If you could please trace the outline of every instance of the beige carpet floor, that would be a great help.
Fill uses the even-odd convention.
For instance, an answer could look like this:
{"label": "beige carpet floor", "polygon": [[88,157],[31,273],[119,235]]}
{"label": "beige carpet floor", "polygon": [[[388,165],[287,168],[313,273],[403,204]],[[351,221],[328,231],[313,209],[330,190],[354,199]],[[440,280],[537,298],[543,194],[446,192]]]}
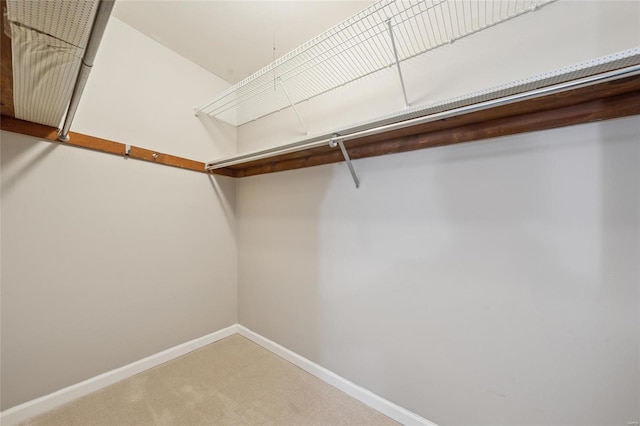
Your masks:
{"label": "beige carpet floor", "polygon": [[158,425],[398,425],[394,421],[239,335],[234,335],[77,400],[26,422],[29,426]]}

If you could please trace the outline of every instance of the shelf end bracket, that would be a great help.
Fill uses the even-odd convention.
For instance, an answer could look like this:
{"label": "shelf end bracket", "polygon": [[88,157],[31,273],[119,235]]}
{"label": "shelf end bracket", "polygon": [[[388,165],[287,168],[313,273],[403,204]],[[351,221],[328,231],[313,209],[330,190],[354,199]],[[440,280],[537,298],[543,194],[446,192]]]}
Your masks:
{"label": "shelf end bracket", "polygon": [[329,143],[330,147],[334,147],[339,146],[352,177],[355,184],[356,188],[359,188],[360,182],[352,163],[351,159],[344,145],[343,141],[338,134],[334,134]]}

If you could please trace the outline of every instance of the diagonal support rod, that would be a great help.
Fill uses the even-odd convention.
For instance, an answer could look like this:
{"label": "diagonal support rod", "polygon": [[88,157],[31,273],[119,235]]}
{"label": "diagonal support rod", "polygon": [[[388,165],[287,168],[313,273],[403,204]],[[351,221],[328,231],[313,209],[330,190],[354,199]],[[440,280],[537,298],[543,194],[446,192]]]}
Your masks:
{"label": "diagonal support rod", "polygon": [[402,73],[399,60],[397,49],[393,32],[390,18],[387,22],[389,32],[393,51],[395,58],[395,60],[399,77],[402,88],[403,95],[404,97],[405,107],[409,107],[408,99],[407,97],[406,90]]}
{"label": "diagonal support rod", "polygon": [[336,134],[330,141],[330,146],[332,147],[339,146],[346,162],[355,184],[356,188],[359,188],[360,182],[354,168],[350,157],[345,147],[342,139],[338,139],[339,135]]}
{"label": "diagonal support rod", "polygon": [[306,135],[310,134],[309,133],[308,129],[298,111],[295,105],[292,101],[285,87],[280,78],[277,79],[277,80],[281,87],[285,95],[296,115]]}

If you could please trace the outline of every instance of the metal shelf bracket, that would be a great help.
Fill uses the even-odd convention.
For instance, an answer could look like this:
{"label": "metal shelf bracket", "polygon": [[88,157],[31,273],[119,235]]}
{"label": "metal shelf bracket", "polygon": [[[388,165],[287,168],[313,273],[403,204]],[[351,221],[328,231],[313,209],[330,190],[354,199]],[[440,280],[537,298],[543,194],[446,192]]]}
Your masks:
{"label": "metal shelf bracket", "polygon": [[339,146],[343,155],[355,184],[356,188],[359,188],[360,182],[358,177],[352,164],[351,159],[345,147],[342,139],[339,134],[334,134],[329,143],[329,146],[333,148]]}
{"label": "metal shelf bracket", "polygon": [[402,73],[397,49],[393,32],[391,18],[385,22],[387,22],[390,39],[397,69],[401,85],[404,98],[405,108],[409,108],[409,104],[406,92],[406,90]]}
{"label": "metal shelf bracket", "polygon": [[281,87],[285,95],[296,115],[304,131],[305,135],[308,135],[309,133],[308,129],[301,116],[293,101],[291,99],[285,87],[280,78],[277,79],[277,80]]}

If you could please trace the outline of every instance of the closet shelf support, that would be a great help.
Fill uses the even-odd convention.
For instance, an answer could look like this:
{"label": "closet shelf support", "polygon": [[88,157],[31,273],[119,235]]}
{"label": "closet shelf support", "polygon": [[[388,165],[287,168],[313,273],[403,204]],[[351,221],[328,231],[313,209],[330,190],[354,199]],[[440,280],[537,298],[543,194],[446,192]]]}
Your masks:
{"label": "closet shelf support", "polygon": [[406,90],[402,73],[397,49],[393,32],[391,19],[387,20],[387,24],[393,52],[401,86],[405,104],[405,108],[408,108],[409,106]]}
{"label": "closet shelf support", "polygon": [[339,146],[352,177],[355,184],[356,188],[359,188],[360,182],[352,163],[351,159],[344,145],[343,140],[338,134],[334,134],[329,143],[330,147],[335,148],[333,147]]}
{"label": "closet shelf support", "polygon": [[287,99],[295,113],[301,125],[305,135],[308,135],[309,133],[308,129],[299,112],[294,103],[290,97],[285,87],[280,78],[277,79],[277,80],[281,87]]}

